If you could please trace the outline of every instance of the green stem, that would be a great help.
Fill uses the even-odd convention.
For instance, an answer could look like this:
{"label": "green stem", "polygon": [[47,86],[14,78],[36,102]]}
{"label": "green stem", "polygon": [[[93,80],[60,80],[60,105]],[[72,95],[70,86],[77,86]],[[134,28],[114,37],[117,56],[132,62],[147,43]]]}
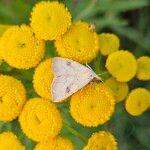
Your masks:
{"label": "green stem", "polygon": [[104,76],[102,75],[107,75],[108,74],[109,76],[109,72],[108,71],[104,71],[101,73],[96,75]]}
{"label": "green stem", "polygon": [[84,137],[77,131],[69,125],[68,124],[64,122],[64,124],[63,124],[65,128],[69,131],[74,135],[79,138],[82,142],[87,143],[87,141],[85,137]]}
{"label": "green stem", "polygon": [[23,133],[17,138],[21,141],[24,139],[25,135]]}
{"label": "green stem", "polygon": [[97,74],[102,74],[103,72],[101,66],[102,56],[98,56],[95,61],[94,64],[95,66],[95,70]]}

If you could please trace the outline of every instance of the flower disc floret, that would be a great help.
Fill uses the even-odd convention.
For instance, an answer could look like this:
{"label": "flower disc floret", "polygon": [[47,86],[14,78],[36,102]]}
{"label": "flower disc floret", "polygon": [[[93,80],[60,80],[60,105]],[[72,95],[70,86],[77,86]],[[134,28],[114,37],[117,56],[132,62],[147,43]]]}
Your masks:
{"label": "flower disc floret", "polygon": [[19,117],[18,116],[22,110],[22,108],[26,100],[26,92],[24,87],[22,83],[16,79],[10,76],[2,75],[0,75],[0,121],[11,121],[17,117]]}
{"label": "flower disc floret", "polygon": [[55,138],[47,140],[48,141],[44,141],[37,144],[34,150],[45,150],[43,149],[48,150],[74,150],[74,147],[71,141],[65,138],[61,137],[55,137]]}
{"label": "flower disc floret", "polygon": [[20,69],[27,69],[33,67],[35,67],[43,57],[44,55],[45,49],[45,45],[44,41],[37,39],[34,34],[32,30],[29,26],[25,25],[21,25],[20,27],[18,26],[13,26],[8,29],[3,35],[1,39],[0,46],[1,51],[0,52],[2,56],[2,58],[11,66]]}
{"label": "flower disc floret", "polygon": [[33,78],[33,84],[34,88],[37,93],[37,94],[46,99],[50,99],[51,101],[51,85],[53,78],[52,62],[52,59],[50,58],[46,60],[39,64],[35,71]]}
{"label": "flower disc floret", "polygon": [[129,89],[128,84],[124,82],[120,82],[115,79],[116,78],[110,77],[111,78],[107,79],[105,83],[112,89],[110,90],[112,90],[117,102],[119,102],[125,99],[129,91]]}
{"label": "flower disc floret", "polygon": [[137,61],[138,65],[137,74],[136,75],[139,80],[150,80],[150,57],[147,56],[144,56],[140,57]]}
{"label": "flower disc floret", "polygon": [[34,98],[29,100],[28,101],[25,105],[19,118],[19,121],[22,129],[25,134],[30,138],[35,141],[42,141],[46,140],[50,138],[53,138],[58,135],[62,127],[62,118],[60,113],[55,104],[54,104],[48,100],[38,98]]}
{"label": "flower disc floret", "polygon": [[106,67],[111,75],[116,78],[116,80],[120,81],[121,82],[125,82],[129,81],[136,75],[137,69],[137,62],[134,56],[133,55],[133,54],[128,51],[122,50],[115,52],[109,55],[106,62]]}
{"label": "flower disc floret", "polygon": [[35,6],[33,9],[31,19],[31,26],[33,29],[36,35],[40,38],[46,40],[52,40],[56,39],[66,32],[69,27],[70,27],[71,23],[71,15],[67,8],[63,4],[55,1],[55,2],[46,1],[48,2],[42,1],[35,5]]}
{"label": "flower disc floret", "polygon": [[129,93],[129,94],[127,98],[125,103],[125,107],[128,113],[132,115],[133,116],[138,116],[142,114],[149,108],[150,104],[150,93],[147,89],[141,88],[137,88],[133,90]]}
{"label": "flower disc floret", "polygon": [[103,33],[99,35],[100,46],[100,50],[101,54],[105,56],[106,55],[108,55],[114,52],[119,50],[120,43],[119,39],[115,34],[107,33]]}
{"label": "flower disc floret", "polygon": [[0,24],[0,38],[6,30],[12,26],[10,25],[8,25]]}
{"label": "flower disc floret", "polygon": [[58,39],[57,39],[55,43],[56,49],[59,55],[62,57],[68,58],[81,63],[87,63],[93,60],[96,56],[98,52],[99,47],[99,43],[98,36],[95,31],[91,30],[89,24],[84,22],[76,22],[69,28],[67,32]]}
{"label": "flower disc floret", "polygon": [[25,146],[21,144],[19,140],[18,140],[16,135],[12,132],[4,132],[0,134],[0,150],[25,150]]}
{"label": "flower disc floret", "polygon": [[117,150],[118,148],[117,143],[115,138],[110,132],[106,131],[102,131],[95,133],[89,138],[88,143],[83,149],[84,150]]}
{"label": "flower disc floret", "polygon": [[71,98],[70,111],[73,118],[79,123],[85,126],[94,127],[99,126],[97,125],[103,124],[110,119],[114,110],[115,102],[112,92],[105,84],[101,83],[92,83],[86,86],[82,89],[75,93]]}
{"label": "flower disc floret", "polygon": [[[10,25],[6,25],[0,24],[0,41],[1,39],[1,38],[5,31],[10,27],[12,27]],[[2,57],[0,53],[0,62],[2,59]],[[1,52],[1,48],[0,50]]]}

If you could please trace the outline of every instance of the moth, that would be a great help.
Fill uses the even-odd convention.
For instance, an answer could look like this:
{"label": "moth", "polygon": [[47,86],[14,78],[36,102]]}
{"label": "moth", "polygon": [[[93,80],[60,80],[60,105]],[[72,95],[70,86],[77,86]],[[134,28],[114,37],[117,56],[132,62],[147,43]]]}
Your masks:
{"label": "moth", "polygon": [[58,57],[54,57],[52,63],[52,67],[54,75],[54,79],[53,79],[51,87],[52,101],[55,102],[61,102],[70,96],[77,91],[82,88],[93,80],[102,81],[102,79],[97,75],[95,73],[91,68],[83,65],[79,63],[69,59],[65,58]]}

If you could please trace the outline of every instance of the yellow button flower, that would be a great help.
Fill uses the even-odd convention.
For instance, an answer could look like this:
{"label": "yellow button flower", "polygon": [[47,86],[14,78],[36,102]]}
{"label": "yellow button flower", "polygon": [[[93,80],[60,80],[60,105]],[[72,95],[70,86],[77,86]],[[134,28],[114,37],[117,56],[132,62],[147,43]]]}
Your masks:
{"label": "yellow button flower", "polygon": [[85,150],[117,150],[118,148],[117,143],[115,137],[109,132],[105,131],[101,131],[97,133],[94,133],[91,137],[90,139],[89,137],[88,144],[82,149]]}
{"label": "yellow button flower", "polygon": [[120,43],[119,39],[115,34],[107,33],[103,33],[99,35],[100,46],[100,50],[101,54],[105,56],[106,55],[108,55],[114,52],[119,50]]}
{"label": "yellow button flower", "polygon": [[36,92],[42,97],[46,99],[50,99],[51,101],[51,84],[53,79],[52,64],[52,60],[51,58],[46,60],[40,64],[39,65],[36,69],[34,74],[33,81],[33,85]]}
{"label": "yellow button flower", "polygon": [[133,90],[132,90],[128,97],[127,98],[125,103],[125,107],[128,113],[134,116],[138,116],[142,114],[149,108],[150,104],[150,92],[146,89],[142,88],[138,88]]}
{"label": "yellow button flower", "polygon": [[6,30],[10,27],[12,26],[10,25],[8,25],[0,24],[0,38]]}
{"label": "yellow button flower", "polygon": [[125,99],[129,91],[129,89],[128,84],[124,82],[120,82],[115,79],[116,78],[110,77],[111,78],[107,79],[105,83],[111,88],[113,92],[116,99],[116,102],[119,102]]}
{"label": "yellow button flower", "polygon": [[67,139],[60,137],[55,137],[57,138],[50,139],[46,141],[41,142],[37,144],[34,150],[74,150],[74,147],[71,141]]}
{"label": "yellow button flower", "polygon": [[[1,37],[6,30],[10,27],[12,26],[8,25],[0,24],[0,39],[1,41]],[[0,54],[0,62],[2,60],[2,56]],[[1,51],[1,50],[0,49],[0,51]]]}
{"label": "yellow button flower", "polygon": [[27,69],[33,67],[35,67],[43,57],[44,56],[45,46],[44,42],[41,40],[37,39],[33,33],[31,28],[29,26],[23,25],[21,26],[14,26],[9,28],[3,35],[1,39],[0,46],[1,51],[0,51],[3,58],[10,66],[20,69]]}
{"label": "yellow button flower", "polygon": [[98,52],[99,47],[99,43],[98,36],[95,31],[91,30],[89,24],[84,22],[77,22],[73,24],[68,31],[55,42],[56,49],[58,53],[61,57],[65,57],[81,63],[87,63],[93,60],[96,56]]}
{"label": "yellow button flower", "polygon": [[109,73],[119,81],[121,82],[125,82],[129,81],[135,76],[137,69],[137,63],[135,58],[129,51],[121,50],[116,52],[115,52],[109,55],[106,62],[106,68],[108,69]]}
{"label": "yellow button flower", "polygon": [[14,133],[10,132],[4,132],[0,134],[0,150],[25,150],[25,146],[21,144],[19,140],[18,140],[16,135]]}
{"label": "yellow button flower", "polygon": [[11,121],[17,117],[19,115],[26,100],[26,92],[24,87],[22,83],[16,79],[10,76],[2,75],[0,75],[0,121]]}
{"label": "yellow button flower", "polygon": [[137,60],[138,66],[137,75],[136,75],[139,80],[150,80],[150,57],[147,56],[143,56],[141,57]]}
{"label": "yellow button flower", "polygon": [[114,110],[115,102],[115,100],[111,91],[105,84],[101,83],[92,83],[86,86],[82,89],[75,93],[71,98],[71,104],[70,109],[72,117],[79,123],[85,126],[91,127],[95,127],[101,124],[103,124],[110,119]]}
{"label": "yellow button flower", "polygon": [[52,40],[56,39],[66,32],[69,27],[70,27],[71,23],[71,15],[67,8],[61,3],[57,2],[51,2],[47,1],[47,2],[42,1],[37,4],[36,5],[33,9],[32,15],[31,18],[31,26],[33,29],[36,35],[40,38],[46,40]]}
{"label": "yellow button flower", "polygon": [[54,138],[57,134],[58,135],[62,127],[62,118],[60,113],[55,105],[51,102],[47,100],[38,98],[34,98],[29,100],[28,101],[25,105],[19,118],[19,121],[22,129],[25,134],[30,138],[35,141],[43,141],[50,138]]}

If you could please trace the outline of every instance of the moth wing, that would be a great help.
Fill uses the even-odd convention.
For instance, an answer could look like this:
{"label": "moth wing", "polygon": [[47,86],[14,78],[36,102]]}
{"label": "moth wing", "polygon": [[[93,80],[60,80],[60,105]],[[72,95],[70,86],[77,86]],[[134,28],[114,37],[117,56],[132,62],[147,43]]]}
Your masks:
{"label": "moth wing", "polygon": [[71,76],[61,76],[59,77],[54,79],[52,85],[52,100],[55,102],[60,102],[64,100],[70,96],[74,93],[76,92],[90,82],[90,81],[91,80],[83,77]]}
{"label": "moth wing", "polygon": [[53,67],[54,76],[66,75],[68,72],[69,71],[70,71],[69,74],[74,74],[73,68],[72,70],[69,66],[70,63],[71,65],[73,61],[69,59],[59,57],[55,57],[54,59],[53,57],[52,69]]}
{"label": "moth wing", "polygon": [[53,63],[54,79],[52,83],[52,100],[55,102],[60,102],[67,98],[90,82],[94,77],[98,78],[96,74],[90,69],[74,61],[68,59],[57,57],[55,57],[53,61]]}
{"label": "moth wing", "polygon": [[65,76],[62,76],[58,77],[53,80],[52,87],[52,100],[55,102],[60,102],[65,99],[71,95],[72,90],[70,90],[68,86],[72,84],[74,79],[73,76],[69,77],[69,78]]}

